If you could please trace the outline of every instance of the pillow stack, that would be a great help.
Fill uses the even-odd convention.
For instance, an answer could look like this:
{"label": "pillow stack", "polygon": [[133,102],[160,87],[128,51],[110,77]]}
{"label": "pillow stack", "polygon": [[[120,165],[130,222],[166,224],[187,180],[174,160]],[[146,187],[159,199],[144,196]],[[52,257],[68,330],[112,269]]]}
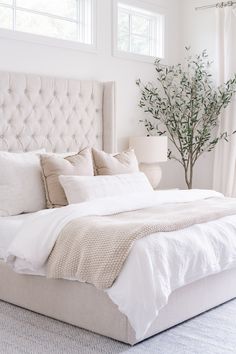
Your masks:
{"label": "pillow stack", "polygon": [[78,153],[76,153],[66,156],[66,154],[46,154],[44,150],[34,152],[20,153],[0,152],[0,216],[8,216],[39,211],[45,208],[65,207],[68,203],[77,203],[97,198],[108,197],[124,194],[143,192],[150,192],[152,188],[145,175],[139,172],[139,168],[137,159],[133,150],[127,151],[114,155],[93,149],[86,148]]}
{"label": "pillow stack", "polygon": [[103,151],[99,151],[94,149],[92,150],[95,172],[96,176],[93,177],[69,176],[60,175],[59,180],[64,190],[69,204],[79,203],[99,198],[109,197],[121,195],[136,194],[141,192],[144,193],[149,193],[153,190],[147,178],[143,173],[139,172],[139,168],[137,159],[133,150],[126,151],[115,155],[108,154]]}

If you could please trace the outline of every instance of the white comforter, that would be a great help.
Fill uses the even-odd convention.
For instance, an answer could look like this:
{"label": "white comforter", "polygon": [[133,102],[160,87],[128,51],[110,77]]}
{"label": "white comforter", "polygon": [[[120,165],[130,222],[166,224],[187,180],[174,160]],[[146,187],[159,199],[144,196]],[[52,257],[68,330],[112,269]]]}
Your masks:
{"label": "white comforter", "polygon": [[[173,232],[153,234],[136,242],[118,278],[112,287],[106,291],[111,299],[128,318],[136,333],[137,339],[141,339],[155,319],[162,307],[167,303],[169,295],[176,289],[198,279],[236,266],[236,216],[230,216],[218,220]],[[224,197],[220,194],[212,191],[193,190],[189,191],[176,191],[155,192],[148,195],[117,197],[100,199],[95,201],[72,205],[63,208],[43,211],[34,214],[25,222],[8,248],[5,260],[12,266],[15,271],[21,273],[45,275],[45,264],[60,231],[67,222],[79,216],[94,215],[105,215],[172,202],[184,202],[213,197]]]}

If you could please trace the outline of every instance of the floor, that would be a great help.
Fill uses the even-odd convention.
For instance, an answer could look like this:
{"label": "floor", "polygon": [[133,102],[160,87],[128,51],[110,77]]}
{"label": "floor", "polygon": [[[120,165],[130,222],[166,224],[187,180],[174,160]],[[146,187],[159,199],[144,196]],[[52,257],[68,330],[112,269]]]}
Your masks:
{"label": "floor", "polygon": [[0,301],[0,353],[9,354],[39,354],[64,353],[68,354],[79,353],[83,354],[108,353],[117,353],[140,354],[146,353],[165,354],[217,354],[232,353],[236,354],[236,300],[233,300],[223,305],[218,307],[182,324],[160,334],[133,347],[121,343],[66,324],[31,312]]}

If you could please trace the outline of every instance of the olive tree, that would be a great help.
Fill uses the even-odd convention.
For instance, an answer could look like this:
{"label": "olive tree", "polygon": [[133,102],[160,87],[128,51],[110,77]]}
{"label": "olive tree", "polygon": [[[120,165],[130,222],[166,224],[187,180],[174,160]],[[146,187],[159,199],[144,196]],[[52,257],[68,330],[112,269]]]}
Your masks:
{"label": "olive tree", "polygon": [[173,145],[168,152],[168,158],[177,160],[184,168],[185,179],[188,189],[192,188],[194,166],[201,155],[205,152],[209,152],[213,150],[219,141],[223,139],[227,141],[232,132],[225,131],[218,133],[216,128],[219,124],[220,119],[223,119],[221,113],[229,104],[236,91],[236,74],[224,84],[218,87],[214,83],[210,68],[211,64],[208,60],[208,56],[205,50],[199,55],[195,56],[191,55],[188,48],[186,48],[187,52],[185,63],[169,66],[164,66],[158,58],[155,62],[155,77],[154,81],[143,84],[140,79],[136,82],[140,89],[141,95],[139,106],[148,114],[142,122],[145,124],[147,135],[160,135],[167,134]]}

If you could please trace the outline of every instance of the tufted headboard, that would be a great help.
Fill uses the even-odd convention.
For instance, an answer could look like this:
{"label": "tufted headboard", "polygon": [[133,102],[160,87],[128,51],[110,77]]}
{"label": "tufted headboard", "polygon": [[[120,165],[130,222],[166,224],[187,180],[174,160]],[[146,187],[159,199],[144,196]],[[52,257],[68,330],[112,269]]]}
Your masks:
{"label": "tufted headboard", "polygon": [[44,148],[48,151],[59,152],[78,151],[87,146],[92,146],[103,149],[108,152],[114,152],[116,147],[115,131],[114,82],[103,83],[94,81],[82,81],[69,79],[46,77],[36,75],[16,73],[0,72],[0,150],[13,151],[27,151]]}

